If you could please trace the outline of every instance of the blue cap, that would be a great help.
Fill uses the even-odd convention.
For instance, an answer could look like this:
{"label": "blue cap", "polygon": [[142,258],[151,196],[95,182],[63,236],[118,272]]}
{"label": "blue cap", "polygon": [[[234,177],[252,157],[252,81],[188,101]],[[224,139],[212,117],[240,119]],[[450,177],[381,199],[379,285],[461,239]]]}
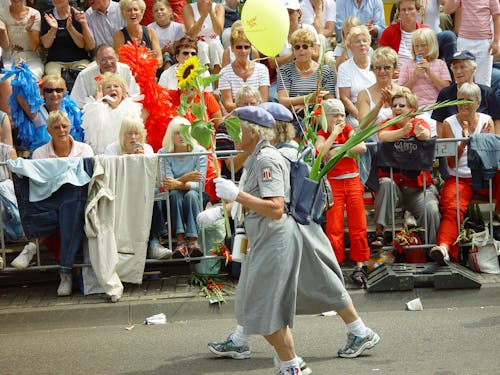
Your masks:
{"label": "blue cap", "polygon": [[247,106],[243,107],[237,108],[234,111],[235,114],[239,119],[248,121],[248,122],[259,125],[264,127],[271,128],[274,126],[275,121],[273,117],[269,112],[264,109],[257,106]]}
{"label": "blue cap", "polygon": [[453,54],[453,56],[449,59],[450,63],[451,61],[460,60],[470,60],[475,61],[476,59],[475,57],[471,52],[467,50],[462,50],[464,51],[458,51]]}
{"label": "blue cap", "polygon": [[266,110],[273,116],[275,120],[279,121],[288,122],[292,122],[293,118],[293,116],[290,110],[283,105],[275,102],[264,102],[259,105],[259,107],[263,108]]}

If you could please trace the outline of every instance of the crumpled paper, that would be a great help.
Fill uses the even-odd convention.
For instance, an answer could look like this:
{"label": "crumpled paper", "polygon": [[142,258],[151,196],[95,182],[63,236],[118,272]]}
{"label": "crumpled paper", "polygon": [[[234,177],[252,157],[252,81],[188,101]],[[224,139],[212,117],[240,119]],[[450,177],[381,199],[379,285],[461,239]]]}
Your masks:
{"label": "crumpled paper", "polygon": [[160,313],[149,317],[145,319],[144,324],[147,325],[151,325],[166,324],[166,316],[164,313]]}

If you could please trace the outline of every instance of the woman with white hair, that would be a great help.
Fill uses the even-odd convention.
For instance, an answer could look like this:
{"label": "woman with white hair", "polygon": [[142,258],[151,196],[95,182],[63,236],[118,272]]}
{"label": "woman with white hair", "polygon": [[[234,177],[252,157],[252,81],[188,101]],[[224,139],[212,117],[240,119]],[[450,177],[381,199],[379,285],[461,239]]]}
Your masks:
{"label": "woman with white hair", "polygon": [[[163,148],[158,151],[158,155],[184,153],[178,156],[172,155],[160,157],[160,171],[162,187],[169,192],[170,214],[172,233],[177,239],[177,245],[173,252],[173,258],[194,257],[203,257],[203,252],[197,240],[198,236],[198,226],[196,222],[196,217],[202,210],[200,194],[204,189],[207,166],[207,155],[185,155],[185,153],[197,153],[206,152],[205,148],[199,145],[190,134],[190,124],[187,119],[177,116],[169,124],[163,142]],[[189,138],[188,144],[180,133],[183,126]]]}

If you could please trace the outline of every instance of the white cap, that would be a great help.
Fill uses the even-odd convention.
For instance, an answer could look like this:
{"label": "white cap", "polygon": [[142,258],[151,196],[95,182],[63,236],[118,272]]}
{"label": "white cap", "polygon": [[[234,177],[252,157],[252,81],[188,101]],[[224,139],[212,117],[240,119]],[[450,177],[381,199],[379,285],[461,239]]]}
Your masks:
{"label": "white cap", "polygon": [[298,0],[284,0],[285,5],[287,9],[298,10],[300,10],[301,9],[300,4]]}

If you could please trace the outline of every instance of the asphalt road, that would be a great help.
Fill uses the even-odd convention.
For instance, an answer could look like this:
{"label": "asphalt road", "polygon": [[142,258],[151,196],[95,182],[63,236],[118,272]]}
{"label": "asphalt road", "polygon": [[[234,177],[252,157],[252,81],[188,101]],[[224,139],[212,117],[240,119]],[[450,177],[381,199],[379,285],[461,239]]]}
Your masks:
{"label": "asphalt road", "polygon": [[[404,311],[404,304],[394,300],[398,294],[390,293],[379,294],[364,302],[360,309],[365,322],[380,334],[381,340],[378,346],[356,359],[336,358],[336,350],[345,343],[345,328],[339,317],[297,316],[294,332],[297,351],[309,364],[315,374],[428,374],[441,375],[464,374],[500,374],[500,359],[498,341],[500,334],[500,298],[492,298],[491,292],[497,288],[471,294],[455,292],[428,293],[435,299],[427,298],[421,293],[424,311]],[[49,328],[42,322],[33,321],[20,324],[0,322],[0,374],[141,374],[194,375],[238,374],[257,375],[274,374],[272,366],[273,351],[261,337],[252,337],[250,343],[254,354],[251,359],[243,360],[216,359],[206,349],[206,342],[216,339],[224,339],[236,322],[226,314],[182,318],[178,313],[174,319],[164,325],[144,326],[138,319],[128,322],[121,320],[113,323],[108,320],[103,324],[91,325],[87,322],[61,321]],[[130,325],[135,325],[131,330],[125,329]]]}

